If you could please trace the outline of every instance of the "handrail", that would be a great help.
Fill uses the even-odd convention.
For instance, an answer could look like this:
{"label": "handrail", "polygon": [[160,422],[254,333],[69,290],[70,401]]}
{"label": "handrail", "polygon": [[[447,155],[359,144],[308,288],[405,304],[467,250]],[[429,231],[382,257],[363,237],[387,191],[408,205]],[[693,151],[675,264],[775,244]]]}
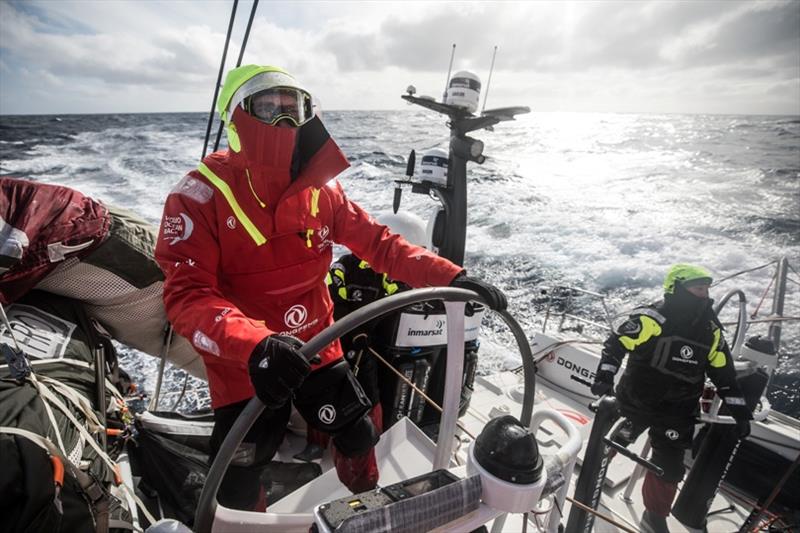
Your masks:
{"label": "handrail", "polygon": [[[310,359],[332,342],[348,332],[382,315],[411,305],[429,300],[443,300],[451,302],[461,302],[474,301],[485,303],[480,296],[470,290],[445,287],[436,287],[406,291],[371,303],[357,310],[331,325],[307,342],[300,350],[306,359]],[[263,411],[266,406],[255,396],[249,401],[225,438],[212,464],[199,500],[193,528],[199,533],[211,532],[218,506],[217,495],[222,479],[235,452],[248,430]],[[524,400],[529,405],[527,411],[523,408],[522,423],[526,425],[530,423],[533,401],[535,394],[535,371],[529,345],[522,329],[506,310],[499,313],[510,327],[520,347],[526,369],[525,373]],[[441,427],[437,447],[444,447],[448,452],[452,449],[453,431],[448,435],[443,435]],[[264,516],[264,513],[253,513],[239,512],[239,516],[246,515]],[[453,380],[446,380],[445,399],[449,395],[448,386]],[[445,401],[445,409],[452,408],[454,403]],[[528,376],[533,376],[533,380],[528,381]],[[454,404],[457,412],[458,400]],[[460,388],[460,378],[456,381]]]}

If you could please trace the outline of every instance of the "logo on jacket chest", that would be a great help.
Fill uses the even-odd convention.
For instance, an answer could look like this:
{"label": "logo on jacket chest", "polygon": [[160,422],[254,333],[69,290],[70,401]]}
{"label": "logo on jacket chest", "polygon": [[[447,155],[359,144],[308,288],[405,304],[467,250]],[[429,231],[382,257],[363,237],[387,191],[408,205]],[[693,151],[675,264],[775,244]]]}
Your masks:
{"label": "logo on jacket chest", "polygon": [[331,247],[333,245],[333,241],[328,238],[330,233],[329,226],[325,225],[319,229],[317,233],[320,241],[317,245],[317,249],[320,253],[327,248]]}
{"label": "logo on jacket chest", "polygon": [[284,315],[284,322],[288,329],[279,333],[283,335],[297,335],[308,329],[313,327],[320,321],[317,317],[307,323],[308,317],[308,312],[304,305],[296,304],[289,308]]}
{"label": "logo on jacket chest", "polygon": [[307,318],[307,311],[305,307],[299,304],[291,307],[284,315],[284,321],[287,327],[292,328],[297,328],[304,324]]}
{"label": "logo on jacket chest", "polygon": [[672,361],[686,364],[697,365],[698,361],[694,357],[694,350],[691,346],[684,344],[679,348],[678,353],[679,357],[671,357]]}

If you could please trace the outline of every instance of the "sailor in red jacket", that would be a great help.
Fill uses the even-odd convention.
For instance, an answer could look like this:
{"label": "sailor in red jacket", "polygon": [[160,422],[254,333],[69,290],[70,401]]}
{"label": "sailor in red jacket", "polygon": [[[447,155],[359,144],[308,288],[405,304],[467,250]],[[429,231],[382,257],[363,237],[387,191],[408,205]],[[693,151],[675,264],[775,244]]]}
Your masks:
{"label": "sailor in red jacket", "polygon": [[[178,183],[167,198],[155,255],[165,274],[164,298],[168,316],[176,330],[190,340],[205,360],[215,420],[211,449],[216,451],[246,402],[255,394],[268,406],[244,441],[220,491],[221,503],[246,509],[254,506],[252,466],[268,462],[281,442],[290,412],[289,398],[311,426],[332,434],[334,459],[340,480],[356,493],[374,487],[379,477],[372,448],[378,437],[369,414],[370,404],[342,357],[338,340],[319,353],[319,361],[309,365],[296,349],[333,322],[332,305],[325,282],[334,242],[343,244],[378,270],[414,287],[451,285],[476,290],[493,308],[506,308],[505,296],[495,287],[465,276],[461,268],[392,234],[347,197],[335,177],[350,165],[315,113],[311,97],[290,74],[276,67],[249,65],[230,70],[216,105],[227,130],[229,149],[210,154]],[[337,411],[333,420],[321,414],[320,407],[331,403]]]}

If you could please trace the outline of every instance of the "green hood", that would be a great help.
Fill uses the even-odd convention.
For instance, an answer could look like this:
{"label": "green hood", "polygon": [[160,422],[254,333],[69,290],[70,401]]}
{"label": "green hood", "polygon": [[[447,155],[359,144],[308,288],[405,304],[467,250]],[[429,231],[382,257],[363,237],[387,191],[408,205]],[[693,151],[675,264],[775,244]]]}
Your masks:
{"label": "green hood", "polygon": [[[237,90],[254,77],[262,73],[279,73],[294,80],[290,74],[281,68],[273,66],[244,65],[228,71],[222,89],[217,100],[217,109],[223,122],[227,122],[229,117],[227,112],[231,101]],[[281,85],[287,85],[285,76],[282,81]],[[292,85],[299,87],[295,81]]]}
{"label": "green hood", "polygon": [[687,282],[706,283],[710,284],[712,281],[712,277],[709,271],[701,267],[688,264],[674,264],[669,270],[665,278],[663,285],[665,294],[673,294],[674,292],[676,283],[680,283],[686,286]]}

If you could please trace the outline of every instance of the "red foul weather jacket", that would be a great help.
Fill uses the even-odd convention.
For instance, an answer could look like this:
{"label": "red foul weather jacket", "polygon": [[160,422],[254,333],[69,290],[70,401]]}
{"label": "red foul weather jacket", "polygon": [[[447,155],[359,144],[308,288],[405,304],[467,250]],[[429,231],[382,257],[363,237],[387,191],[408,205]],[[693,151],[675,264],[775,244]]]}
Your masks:
{"label": "red foul weather jacket", "polygon": [[[264,130],[238,109],[233,118],[243,139],[241,152],[219,151],[205,158],[198,170],[191,171],[173,188],[166,201],[155,255],[166,276],[164,295],[167,314],[177,332],[189,339],[204,358],[214,409],[254,396],[246,364],[256,344],[272,333],[293,335],[306,342],[333,322],[333,305],[324,280],[332,259],[332,243],[342,243],[377,270],[415,287],[448,285],[462,268],[395,235],[347,198],[339,182],[331,179],[349,165],[343,155],[316,118],[310,125],[315,140],[295,181],[289,178],[293,146],[297,136],[308,132],[272,127],[267,140],[274,150],[256,150],[251,144],[267,142],[251,134],[249,147],[243,133]],[[342,356],[338,340],[320,352],[321,363],[312,368],[323,367]]]}

